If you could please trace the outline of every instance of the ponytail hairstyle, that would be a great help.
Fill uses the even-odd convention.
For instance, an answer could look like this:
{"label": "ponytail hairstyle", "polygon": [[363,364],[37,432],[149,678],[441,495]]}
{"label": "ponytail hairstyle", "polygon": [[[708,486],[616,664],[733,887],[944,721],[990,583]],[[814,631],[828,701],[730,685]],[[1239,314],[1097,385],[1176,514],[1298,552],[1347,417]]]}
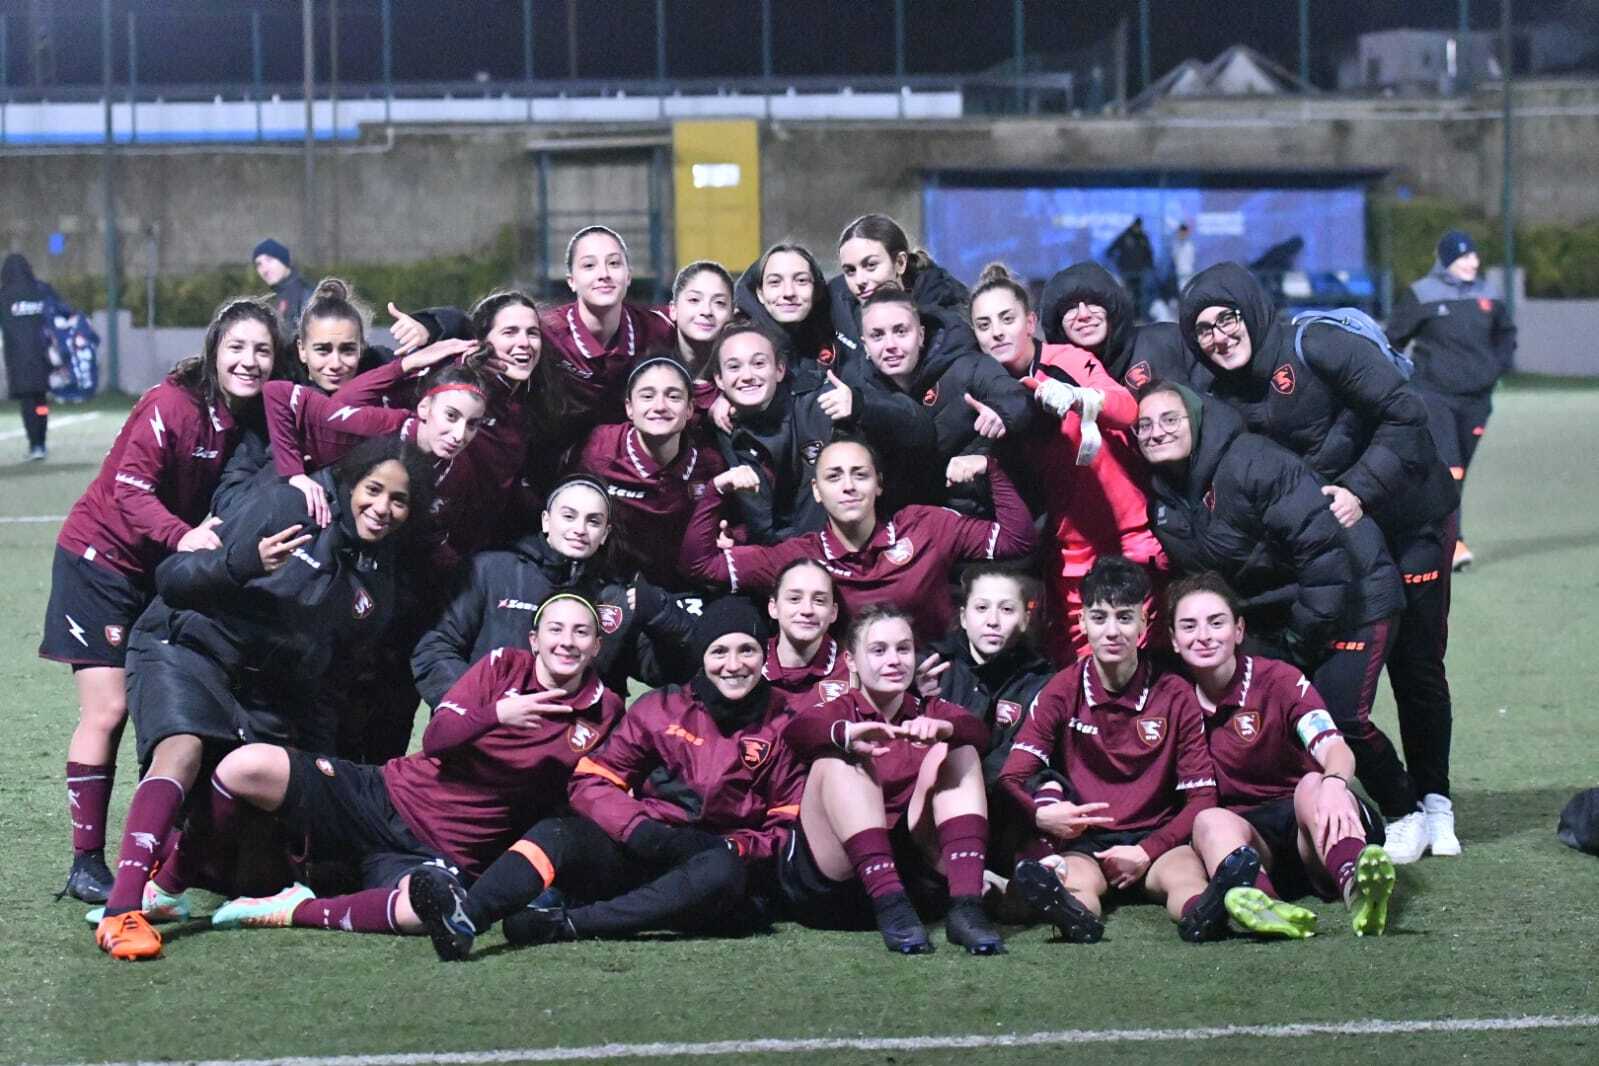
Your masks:
{"label": "ponytail hairstyle", "polygon": [[257,321],[267,329],[273,349],[273,364],[270,377],[277,378],[286,362],[279,318],[274,308],[262,298],[240,297],[226,302],[216,309],[204,334],[201,353],[178,362],[169,373],[167,381],[188,391],[200,408],[225,405],[226,399],[220,386],[217,365],[220,343],[226,332],[236,324],[247,321]]}
{"label": "ponytail hairstyle", "polygon": [[361,480],[377,467],[390,460],[404,466],[408,476],[409,513],[406,521],[398,532],[409,542],[417,542],[418,531],[433,524],[434,477],[434,459],[394,432],[364,440],[330,467],[335,488],[336,501],[340,510],[348,512],[352,493]]}
{"label": "ponytail hairstyle", "polygon": [[364,348],[366,331],[371,326],[372,310],[355,295],[353,288],[349,283],[336,277],[327,277],[320,281],[306,303],[296,324],[294,337],[296,341],[304,337],[308,326],[313,320],[336,319],[354,323],[357,329],[359,344]]}
{"label": "ponytail hairstyle", "polygon": [[781,253],[791,253],[801,256],[811,268],[813,287],[813,292],[822,292],[827,287],[826,279],[816,264],[815,256],[803,245],[790,241],[785,241],[774,244],[766,249],[757,261],[755,277],[757,291],[760,286],[770,259],[773,255]]}
{"label": "ponytail hairstyle", "polygon": [[892,259],[902,253],[906,255],[906,266],[901,283],[909,292],[918,273],[932,265],[932,260],[924,249],[911,250],[906,232],[894,219],[882,213],[868,213],[857,218],[844,227],[837,242],[838,249],[849,241],[856,239],[867,239],[881,244]]}
{"label": "ponytail hairstyle", "polygon": [[895,304],[907,307],[919,315],[917,307],[913,298],[907,290],[894,283],[889,283],[881,286],[872,292],[862,304],[861,309],[863,317],[868,308],[875,306],[889,304]]}
{"label": "ponytail hairstyle", "polygon": [[979,277],[976,285],[971,292],[968,307],[968,315],[977,298],[990,291],[1003,290],[1012,294],[1021,305],[1024,315],[1033,310],[1030,294],[1020,280],[1003,263],[995,261],[985,266]]}
{"label": "ponytail hairstyle", "polygon": [[429,375],[425,379],[427,387],[422,399],[436,393],[453,389],[476,393],[487,407],[490,385],[487,376],[479,366],[468,363],[451,363]]}
{"label": "ponytail hairstyle", "polygon": [[689,282],[701,273],[710,273],[718,277],[727,287],[730,300],[735,292],[734,280],[728,270],[721,263],[711,260],[697,260],[683,267],[676,276],[671,291],[671,302],[675,303]]}
{"label": "ponytail hairstyle", "polygon": [[573,234],[568,243],[565,254],[565,263],[567,272],[570,276],[574,262],[576,244],[584,237],[598,233],[611,237],[619,246],[626,266],[631,270],[631,259],[627,245],[619,233],[607,226],[595,224],[581,228]]}

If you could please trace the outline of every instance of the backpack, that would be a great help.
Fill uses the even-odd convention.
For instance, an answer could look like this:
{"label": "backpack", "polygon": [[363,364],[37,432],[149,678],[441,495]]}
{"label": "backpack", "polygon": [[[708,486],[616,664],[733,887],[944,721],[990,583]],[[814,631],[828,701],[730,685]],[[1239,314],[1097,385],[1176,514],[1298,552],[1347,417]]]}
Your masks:
{"label": "backpack", "polygon": [[1411,358],[1391,345],[1384,330],[1370,315],[1356,308],[1347,307],[1336,309],[1314,309],[1299,312],[1292,317],[1291,322],[1295,329],[1294,350],[1301,362],[1305,362],[1302,345],[1305,331],[1310,325],[1319,324],[1331,325],[1366,339],[1375,345],[1407,382],[1414,374],[1415,364]]}

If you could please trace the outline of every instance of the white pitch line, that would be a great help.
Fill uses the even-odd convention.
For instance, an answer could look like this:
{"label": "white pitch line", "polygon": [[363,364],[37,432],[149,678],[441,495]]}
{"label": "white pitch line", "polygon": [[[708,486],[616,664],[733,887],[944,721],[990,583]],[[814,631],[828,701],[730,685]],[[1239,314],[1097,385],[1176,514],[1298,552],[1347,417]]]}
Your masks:
{"label": "white pitch line", "polygon": [[[98,410],[76,414],[64,415],[49,419],[48,430],[53,431],[66,428],[100,418],[101,414]],[[0,441],[4,441],[21,438],[27,433],[25,429],[0,431]]]}
{"label": "white pitch line", "polygon": [[1550,1030],[1599,1027],[1599,1015],[1576,1015],[1398,1021],[1371,1019],[1361,1021],[1157,1029],[1068,1030],[1002,1035],[730,1040],[726,1041],[598,1045],[471,1052],[424,1052],[372,1055],[298,1056],[264,1059],[163,1060],[72,1064],[76,1066],[493,1066],[499,1064],[772,1054],[809,1054],[844,1051],[916,1051],[1010,1048],[1121,1043],[1194,1042],[1246,1038],[1297,1038],[1316,1035],[1351,1036]]}
{"label": "white pitch line", "polygon": [[28,515],[26,516],[0,516],[0,524],[47,524],[64,522],[67,516],[63,515]]}

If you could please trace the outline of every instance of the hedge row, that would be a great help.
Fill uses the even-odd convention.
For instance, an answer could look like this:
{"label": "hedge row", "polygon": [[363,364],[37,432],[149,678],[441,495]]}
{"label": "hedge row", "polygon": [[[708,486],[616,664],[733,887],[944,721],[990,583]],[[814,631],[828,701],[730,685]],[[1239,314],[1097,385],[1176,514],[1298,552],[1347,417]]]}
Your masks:
{"label": "hedge row", "polygon": [[[1517,265],[1525,271],[1527,295],[1533,298],[1599,298],[1599,218],[1572,225],[1544,224],[1517,226],[1515,244]],[[1457,228],[1470,232],[1476,241],[1485,267],[1503,263],[1503,232],[1499,219],[1491,219],[1451,201],[1419,198],[1403,202],[1391,201],[1375,205],[1375,212],[1388,211],[1392,230],[1395,285],[1403,286],[1432,269],[1437,241],[1448,229]]]}

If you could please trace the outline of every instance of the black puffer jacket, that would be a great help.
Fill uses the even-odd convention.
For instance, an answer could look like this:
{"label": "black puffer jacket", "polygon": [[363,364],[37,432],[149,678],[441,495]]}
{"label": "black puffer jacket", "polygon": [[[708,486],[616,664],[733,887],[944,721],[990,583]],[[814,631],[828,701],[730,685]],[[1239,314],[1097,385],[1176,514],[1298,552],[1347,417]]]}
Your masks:
{"label": "black puffer jacket", "polygon": [[48,391],[50,369],[45,321],[48,308],[59,301],[53,289],[36,278],[26,258],[13,252],[0,265],[0,338],[3,342],[9,396],[14,399],[32,398]]}
{"label": "black puffer jacket", "polygon": [[1212,377],[1210,370],[1188,351],[1175,323],[1153,323],[1135,326],[1135,310],[1124,286],[1100,264],[1084,260],[1055,273],[1046,285],[1040,301],[1040,315],[1048,344],[1069,343],[1062,321],[1065,311],[1081,302],[1093,303],[1106,309],[1108,330],[1106,340],[1093,352],[1109,373],[1132,392],[1159,379],[1187,385],[1206,392]]}
{"label": "black puffer jacket", "polygon": [[535,609],[552,594],[562,590],[583,593],[599,609],[602,641],[595,667],[609,688],[625,696],[629,676],[653,686],[686,680],[697,665],[687,663],[693,618],[657,587],[640,580],[635,587],[636,607],[629,606],[627,585],[599,572],[592,562],[571,560],[555,550],[541,532],[523,536],[509,549],[480,552],[473,556],[468,573],[435,625],[417,642],[410,662],[419,693],[434,707],[453,684],[477,661],[498,647],[527,648]]}
{"label": "black puffer jacket", "polygon": [[751,415],[736,415],[732,433],[714,432],[716,446],[726,466],[743,465],[753,467],[762,482],[758,491],[731,493],[731,500],[749,543],[771,544],[823,528],[827,519],[811,488],[816,460],[824,446],[840,434],[865,437],[888,466],[898,468],[923,460],[938,447],[932,410],[906,394],[867,385],[853,386],[853,417],[836,423],[821,408],[819,398],[832,388],[823,371],[814,361],[792,365],[767,410]]}
{"label": "black puffer jacket", "polygon": [[1196,274],[1182,294],[1179,325],[1188,348],[1202,358],[1194,329],[1197,317],[1206,307],[1224,305],[1239,309],[1253,349],[1249,363],[1235,372],[1210,365],[1216,376],[1211,392],[1240,411],[1249,430],[1269,437],[1304,458],[1320,477],[1351,491],[1390,537],[1442,519],[1458,507],[1458,490],[1437,452],[1422,399],[1373,343],[1333,325],[1313,325],[1304,331],[1303,359],[1294,351],[1294,326],[1278,316],[1262,287],[1243,266],[1224,262]]}
{"label": "black puffer jacket", "polygon": [[944,474],[949,459],[959,455],[992,454],[994,442],[975,433],[975,413],[965,400],[967,394],[992,408],[1006,425],[1006,439],[1021,439],[1033,424],[1036,414],[1029,392],[996,361],[982,353],[971,330],[964,320],[947,312],[921,312],[924,335],[921,358],[910,384],[904,389],[869,363],[864,387],[907,396],[931,410],[936,439],[936,454],[906,452],[891,466],[886,488],[893,495],[903,490],[910,495],[895,495],[895,501],[909,503],[946,502],[968,512],[975,503],[967,492],[946,492]]}
{"label": "black puffer jacket", "polygon": [[976,663],[971,655],[969,640],[964,631],[956,629],[930,648],[951,664],[940,679],[939,696],[960,705],[989,726],[989,746],[982,759],[985,782],[990,790],[994,789],[1015,737],[1039,693],[1055,674],[1053,666],[1024,640],[982,664]]}
{"label": "black puffer jacket", "polygon": [[[851,383],[871,369],[861,337],[861,306],[841,275],[830,280],[828,287],[831,304],[831,316],[837,342],[838,363],[846,369],[839,371],[841,378]],[[925,316],[932,312],[939,312],[964,320],[969,313],[970,295],[968,288],[953,275],[934,262],[915,271],[910,283],[910,294],[917,308]]]}
{"label": "black puffer jacket", "polygon": [[1178,573],[1189,574],[1212,569],[1222,575],[1242,597],[1253,636],[1275,635],[1301,665],[1312,666],[1327,654],[1329,642],[1359,626],[1399,613],[1404,603],[1401,580],[1377,526],[1367,517],[1346,531],[1334,517],[1321,490],[1324,484],[1302,459],[1264,437],[1245,432],[1240,415],[1218,400],[1190,395],[1190,424],[1197,439],[1186,464],[1151,466],[1150,525]]}
{"label": "black puffer jacket", "polygon": [[[333,724],[323,698],[325,678],[338,664],[356,661],[385,636],[395,612],[397,592],[394,556],[403,532],[372,545],[358,537],[346,495],[337,490],[330,470],[312,476],[329,491],[332,520],[320,529],[311,524],[300,490],[282,483],[253,494],[219,529],[221,549],[170,554],[155,570],[157,595],[136,624],[129,639],[130,662],[147,661],[156,671],[182,668],[182,649],[197,654],[219,683],[238,695],[236,707],[266,709],[298,719],[294,732],[309,750],[331,750]],[[263,572],[258,547],[260,539],[296,524],[313,537],[273,573]],[[255,735],[248,722],[239,722],[239,737]]]}
{"label": "black puffer jacket", "polygon": [[800,252],[811,267],[813,278],[812,307],[806,318],[798,323],[785,325],[778,322],[762,303],[758,295],[760,288],[759,261],[749,266],[739,278],[735,287],[735,306],[738,311],[784,345],[781,353],[791,368],[801,363],[817,363],[829,367],[834,365],[837,346],[831,315],[831,298],[821,266],[809,252]]}
{"label": "black puffer jacket", "polygon": [[1512,368],[1516,346],[1516,328],[1497,289],[1480,277],[1468,283],[1450,274],[1445,265],[1438,262],[1430,273],[1414,282],[1400,297],[1387,323],[1387,333],[1392,344],[1399,349],[1414,340],[1415,376],[1412,381],[1421,389],[1448,395],[1481,395],[1491,392],[1500,377]]}

